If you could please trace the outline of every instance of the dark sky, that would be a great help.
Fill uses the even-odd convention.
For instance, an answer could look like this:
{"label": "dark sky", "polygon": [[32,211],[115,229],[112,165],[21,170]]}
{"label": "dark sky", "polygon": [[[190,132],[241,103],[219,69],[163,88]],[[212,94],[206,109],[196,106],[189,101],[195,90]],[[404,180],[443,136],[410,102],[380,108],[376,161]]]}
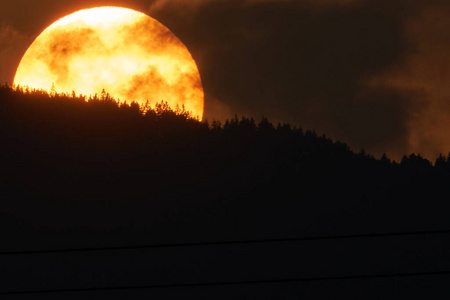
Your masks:
{"label": "dark sky", "polygon": [[363,148],[377,156],[384,152],[398,161],[404,153],[420,153],[431,159],[450,150],[450,87],[447,83],[450,78],[450,30],[450,5],[448,1],[382,0],[373,1],[355,0],[149,0],[96,1],[82,0],[53,1],[3,0],[0,6],[0,81],[12,82],[17,65],[29,45],[39,33],[58,18],[80,9],[104,5],[122,6],[142,11],[157,19],[175,33],[186,45],[198,63],[206,95],[205,116],[208,120],[239,116],[267,117],[274,122],[289,122],[348,143],[355,150]]}

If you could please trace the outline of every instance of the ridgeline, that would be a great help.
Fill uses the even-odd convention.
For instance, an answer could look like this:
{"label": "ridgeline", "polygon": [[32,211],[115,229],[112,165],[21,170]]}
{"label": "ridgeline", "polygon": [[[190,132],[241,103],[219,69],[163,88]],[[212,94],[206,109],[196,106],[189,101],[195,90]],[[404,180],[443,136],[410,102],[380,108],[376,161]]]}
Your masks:
{"label": "ridgeline", "polygon": [[[158,224],[164,228],[152,234],[154,239],[165,239],[170,233],[182,236],[188,231],[203,236],[210,234],[241,236],[258,236],[262,233],[277,232],[328,232],[345,228],[369,228],[381,222],[389,228],[401,228],[420,217],[425,222],[440,221],[439,217],[426,211],[446,211],[448,205],[438,196],[446,191],[446,183],[450,178],[449,160],[441,156],[434,165],[419,155],[405,156],[401,163],[392,162],[385,156],[379,160],[365,153],[353,153],[346,144],[285,124],[274,125],[264,118],[259,121],[249,118],[235,118],[224,123],[214,121],[210,124],[198,121],[183,109],[172,109],[162,102],[153,108],[117,102],[106,93],[88,98],[74,95],[65,95],[1,86],[0,91],[0,160],[1,164],[0,185],[6,228],[12,223],[27,231],[80,230],[85,233],[93,228],[121,228],[126,231],[131,228],[154,228]],[[81,218],[85,226],[82,231],[77,225]],[[322,218],[331,218],[329,222],[317,222]]]}

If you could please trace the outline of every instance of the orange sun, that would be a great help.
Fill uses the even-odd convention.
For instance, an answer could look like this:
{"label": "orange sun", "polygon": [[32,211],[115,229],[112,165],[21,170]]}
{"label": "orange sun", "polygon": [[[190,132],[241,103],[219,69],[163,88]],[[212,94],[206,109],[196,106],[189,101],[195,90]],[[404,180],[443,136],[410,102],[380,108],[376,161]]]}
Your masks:
{"label": "orange sun", "polygon": [[129,9],[114,7],[100,7],[78,11],[55,22],[41,33],[23,56],[16,73],[14,84],[50,91],[53,85],[57,92],[71,93],[72,91],[86,95],[99,94],[104,89],[117,99],[137,102],[143,105],[148,99],[151,104],[166,100],[172,108],[183,106],[201,120],[203,116],[204,95],[201,81],[197,66],[190,53],[180,40],[167,28],[154,19],[142,13]]}

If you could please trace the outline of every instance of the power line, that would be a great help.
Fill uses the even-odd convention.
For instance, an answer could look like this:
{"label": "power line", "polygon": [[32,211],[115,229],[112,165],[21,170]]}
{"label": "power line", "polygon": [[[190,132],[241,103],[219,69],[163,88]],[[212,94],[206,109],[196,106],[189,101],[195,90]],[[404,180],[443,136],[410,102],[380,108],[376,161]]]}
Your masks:
{"label": "power line", "polygon": [[331,281],[346,280],[358,280],[381,279],[427,276],[441,276],[450,275],[450,271],[431,271],[429,272],[395,273],[362,275],[339,276],[319,277],[290,278],[284,279],[259,280],[239,281],[202,282],[198,283],[172,284],[128,286],[79,288],[57,289],[39,290],[21,291],[0,292],[0,296],[13,295],[25,295],[48,294],[69,293],[92,292],[110,291],[129,290],[171,289],[178,288],[186,288],[220,286],[229,286],[271,284],[293,283],[308,282]]}
{"label": "power line", "polygon": [[248,244],[280,243],[285,242],[310,241],[330,240],[349,239],[357,239],[370,238],[387,237],[412,236],[442,234],[450,234],[450,230],[435,230],[433,231],[412,231],[384,233],[371,233],[367,234],[318,236],[290,238],[257,239],[253,240],[218,241],[208,242],[178,243],[157,244],[149,245],[121,246],[82,248],[52,249],[42,250],[10,251],[0,252],[0,256],[14,255],[47,254],[77,252],[91,252],[110,251],[133,250],[159,248],[199,247],[218,246]]}

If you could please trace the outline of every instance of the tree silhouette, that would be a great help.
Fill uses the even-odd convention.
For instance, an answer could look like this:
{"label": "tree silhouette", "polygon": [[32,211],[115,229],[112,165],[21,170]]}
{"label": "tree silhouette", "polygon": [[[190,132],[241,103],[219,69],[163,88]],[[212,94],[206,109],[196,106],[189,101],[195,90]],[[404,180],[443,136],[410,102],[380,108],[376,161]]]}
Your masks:
{"label": "tree silhouette", "polygon": [[[183,106],[172,108],[164,100],[151,107],[150,103],[141,106],[135,102],[131,103],[116,101],[104,89],[100,94],[87,97],[82,95],[50,93],[45,91],[19,87],[14,89],[6,85],[0,87],[0,137],[4,146],[0,150],[3,182],[9,181],[7,188],[12,194],[19,187],[37,197],[48,197],[63,194],[67,197],[157,197],[167,193],[178,194],[189,188],[191,197],[199,197],[206,186],[235,194],[252,192],[262,197],[290,197],[288,193],[299,192],[293,188],[302,185],[301,193],[310,194],[320,191],[323,198],[334,189],[346,187],[350,190],[376,190],[378,186],[392,187],[409,185],[418,178],[431,178],[437,182],[439,174],[446,173],[449,159],[441,154],[433,165],[419,154],[405,155],[399,164],[391,161],[385,154],[378,160],[363,150],[355,154],[345,143],[331,140],[324,135],[318,136],[315,131],[294,128],[289,124],[279,124],[275,127],[266,117],[257,123],[254,118],[236,116],[222,123],[214,119],[211,124],[197,120]],[[54,190],[50,191],[44,188],[47,182],[53,182]],[[70,196],[65,194],[66,190],[76,191]],[[33,177],[25,174],[40,174]],[[383,197],[392,197],[391,193]]]}

